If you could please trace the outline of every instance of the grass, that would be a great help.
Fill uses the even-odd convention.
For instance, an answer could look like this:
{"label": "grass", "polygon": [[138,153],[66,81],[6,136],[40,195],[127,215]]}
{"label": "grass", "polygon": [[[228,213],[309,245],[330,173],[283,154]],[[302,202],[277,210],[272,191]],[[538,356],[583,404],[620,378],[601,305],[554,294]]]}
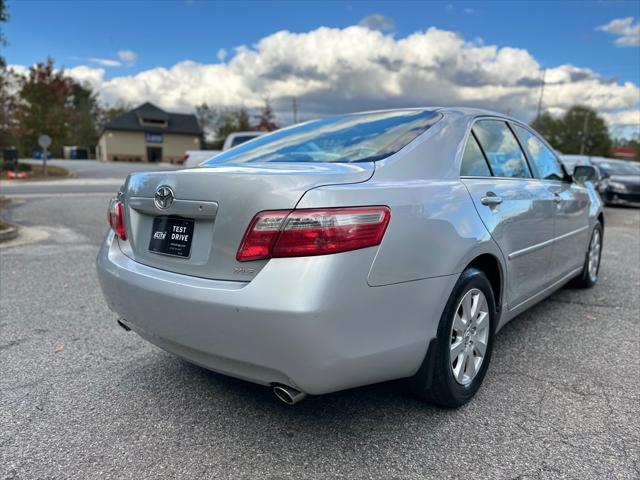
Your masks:
{"label": "grass", "polygon": [[[1,213],[3,207],[7,206],[11,201],[9,198],[3,195],[0,195],[0,211]],[[13,226],[13,225],[10,224],[6,222],[1,218],[0,219],[0,231],[1,231]]]}

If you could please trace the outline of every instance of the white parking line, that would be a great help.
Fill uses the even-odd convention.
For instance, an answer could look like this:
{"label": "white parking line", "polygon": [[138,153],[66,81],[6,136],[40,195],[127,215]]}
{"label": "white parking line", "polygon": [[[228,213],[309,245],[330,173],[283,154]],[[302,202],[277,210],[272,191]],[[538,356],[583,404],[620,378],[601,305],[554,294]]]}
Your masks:
{"label": "white parking line", "polygon": [[77,178],[69,178],[71,179],[55,180],[33,181],[12,181],[0,180],[0,186],[3,190],[7,189],[16,188],[27,186],[32,187],[65,186],[84,186],[107,185],[115,185],[119,186],[123,184],[125,180],[122,178],[87,179]]}
{"label": "white parking line", "polygon": [[13,193],[9,194],[11,199],[24,199],[35,198],[33,199],[41,198],[54,199],[58,198],[79,197],[94,197],[97,195],[113,195],[117,194],[115,189],[112,191],[84,192],[60,192],[38,193]]}

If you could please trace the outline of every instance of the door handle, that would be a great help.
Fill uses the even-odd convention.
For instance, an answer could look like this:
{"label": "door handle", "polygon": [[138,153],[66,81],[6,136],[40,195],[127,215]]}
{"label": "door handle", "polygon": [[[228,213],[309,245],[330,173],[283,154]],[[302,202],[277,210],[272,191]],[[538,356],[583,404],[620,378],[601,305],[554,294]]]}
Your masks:
{"label": "door handle", "polygon": [[495,206],[501,204],[503,200],[501,197],[495,195],[495,194],[491,195],[487,192],[487,196],[481,197],[480,201],[483,205],[490,206]]}

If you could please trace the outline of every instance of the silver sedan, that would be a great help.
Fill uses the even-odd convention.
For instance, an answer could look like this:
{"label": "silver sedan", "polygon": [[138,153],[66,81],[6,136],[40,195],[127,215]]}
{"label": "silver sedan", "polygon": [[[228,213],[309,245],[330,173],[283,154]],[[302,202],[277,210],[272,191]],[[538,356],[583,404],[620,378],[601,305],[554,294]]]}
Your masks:
{"label": "silver sedan", "polygon": [[507,322],[570,281],[587,288],[597,281],[604,227],[601,203],[591,184],[595,172],[591,166],[580,166],[569,176],[546,141],[521,122],[488,111],[456,108],[417,108],[342,115],[301,124],[266,135],[224,152],[197,169],[131,174],[109,208],[110,229],[97,258],[99,278],[108,305],[118,316],[120,325],[164,349],[211,370],[271,387],[280,399],[292,405],[309,394],[320,394],[399,378],[420,397],[448,408],[463,405],[477,392],[488,369],[495,335]]}

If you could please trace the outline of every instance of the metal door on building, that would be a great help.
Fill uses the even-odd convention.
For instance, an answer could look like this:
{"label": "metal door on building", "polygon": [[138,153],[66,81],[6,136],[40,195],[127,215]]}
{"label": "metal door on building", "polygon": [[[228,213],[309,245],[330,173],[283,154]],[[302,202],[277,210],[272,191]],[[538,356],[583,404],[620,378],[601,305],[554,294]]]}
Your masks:
{"label": "metal door on building", "polygon": [[158,147],[147,147],[147,161],[153,163],[161,162],[162,160],[162,148]]}

